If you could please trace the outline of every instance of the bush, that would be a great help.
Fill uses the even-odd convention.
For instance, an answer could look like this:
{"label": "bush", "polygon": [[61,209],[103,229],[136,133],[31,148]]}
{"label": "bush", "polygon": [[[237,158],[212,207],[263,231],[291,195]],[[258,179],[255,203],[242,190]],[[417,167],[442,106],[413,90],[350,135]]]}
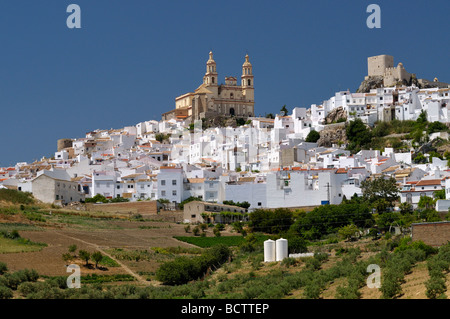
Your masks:
{"label": "bush", "polygon": [[8,271],[7,265],[5,263],[1,262],[0,263],[0,275],[2,275]]}
{"label": "bush", "polygon": [[305,140],[307,142],[316,143],[320,138],[320,133],[314,130],[311,130],[309,134],[307,136]]}
{"label": "bush", "polygon": [[86,198],[85,201],[87,203],[95,203],[99,202],[104,203],[108,203],[108,199],[104,196],[100,194],[98,194],[91,198]]}
{"label": "bush", "polygon": [[0,299],[11,299],[13,297],[13,293],[11,289],[5,286],[0,285]]}
{"label": "bush", "polygon": [[288,247],[289,253],[295,254],[296,253],[304,253],[308,251],[307,244],[308,246],[308,242],[304,239],[298,236],[288,237]]}
{"label": "bush", "polygon": [[398,252],[403,251],[410,249],[416,249],[425,252],[426,257],[433,254],[437,253],[438,251],[437,249],[425,244],[423,241],[412,241],[411,237],[405,237],[400,240],[400,241],[399,245],[394,249],[394,252]]}
{"label": "bush", "polygon": [[192,231],[192,233],[195,235],[193,236],[198,236],[200,232],[200,230],[199,226],[195,226]]}
{"label": "bush", "polygon": [[157,279],[167,285],[180,285],[199,278],[210,268],[216,268],[228,260],[231,255],[231,252],[227,246],[223,245],[218,245],[213,247],[212,247],[203,252],[201,256],[189,258],[187,257],[179,257],[172,261],[167,262],[161,265],[157,271],[156,274]]}
{"label": "bush", "polygon": [[445,281],[443,278],[435,276],[431,276],[431,277],[426,283],[426,296],[430,299],[434,299],[441,298],[445,296],[444,294],[447,290],[446,286]]}
{"label": "bush", "polygon": [[293,213],[289,209],[283,208],[278,208],[274,210],[257,209],[249,214],[250,227],[253,231],[257,231],[267,233],[278,234],[287,231],[293,223]]}

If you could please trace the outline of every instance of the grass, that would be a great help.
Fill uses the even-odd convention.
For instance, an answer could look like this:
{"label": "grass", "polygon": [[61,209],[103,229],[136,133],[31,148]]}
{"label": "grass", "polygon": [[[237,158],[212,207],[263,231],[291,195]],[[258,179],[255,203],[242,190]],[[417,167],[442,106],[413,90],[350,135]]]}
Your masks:
{"label": "grass", "polygon": [[81,283],[84,284],[100,283],[111,282],[134,281],[136,280],[132,275],[126,274],[104,275],[90,274],[85,276],[81,276]]}
{"label": "grass", "polygon": [[100,265],[108,267],[120,267],[120,265],[114,260],[109,257],[110,256],[103,255],[102,259],[99,263]]}
{"label": "grass", "polygon": [[0,223],[0,232],[7,231],[17,230],[18,231],[36,231],[44,229],[42,228],[34,225],[19,223]]}
{"label": "grass", "polygon": [[23,240],[12,239],[0,237],[0,253],[14,253],[29,252],[38,251],[42,249],[42,248],[46,246],[45,244],[37,243],[33,243],[23,238],[21,239]]}
{"label": "grass", "polygon": [[20,192],[15,190],[7,189],[0,189],[0,201],[4,201],[9,202],[16,204],[30,204],[34,203],[34,200],[31,193],[24,192]]}
{"label": "grass", "polygon": [[[227,246],[238,246],[245,242],[245,237],[241,236],[233,236],[211,237],[198,237],[178,236],[174,236],[175,239],[191,244],[195,245],[202,248],[206,248],[214,246],[219,244],[223,244]],[[270,237],[263,235],[256,235],[257,240],[262,243],[262,242]]]}

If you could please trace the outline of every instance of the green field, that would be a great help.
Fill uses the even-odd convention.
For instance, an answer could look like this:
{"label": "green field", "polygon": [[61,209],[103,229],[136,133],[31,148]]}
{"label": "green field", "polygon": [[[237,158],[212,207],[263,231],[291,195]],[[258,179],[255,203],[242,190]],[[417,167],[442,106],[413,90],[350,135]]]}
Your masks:
{"label": "green field", "polygon": [[[233,236],[211,237],[198,237],[178,236],[174,236],[175,239],[191,244],[204,248],[212,247],[219,244],[223,244],[227,246],[238,246],[245,242],[245,237],[241,236]],[[256,239],[261,242],[262,242],[270,237],[263,235],[255,235]]]}
{"label": "green field", "polygon": [[0,253],[13,253],[28,252],[37,251],[41,250],[44,246],[45,245],[37,244],[33,244],[27,243],[13,239],[6,238],[0,237]]}

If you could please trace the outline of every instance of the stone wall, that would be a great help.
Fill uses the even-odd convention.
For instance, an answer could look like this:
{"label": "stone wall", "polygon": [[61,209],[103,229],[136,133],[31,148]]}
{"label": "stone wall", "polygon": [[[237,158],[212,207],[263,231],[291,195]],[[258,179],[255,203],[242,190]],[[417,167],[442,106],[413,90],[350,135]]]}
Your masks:
{"label": "stone wall", "polygon": [[412,224],[412,240],[415,241],[422,240],[425,244],[433,246],[440,246],[447,243],[450,239],[450,224],[449,220],[444,222],[434,222],[428,223]]}
{"label": "stone wall", "polygon": [[112,203],[104,203],[100,204],[86,203],[86,210],[91,211],[105,212],[112,213],[122,213],[148,215],[156,215],[158,212],[157,205],[157,201],[143,201],[139,202],[134,202]]}

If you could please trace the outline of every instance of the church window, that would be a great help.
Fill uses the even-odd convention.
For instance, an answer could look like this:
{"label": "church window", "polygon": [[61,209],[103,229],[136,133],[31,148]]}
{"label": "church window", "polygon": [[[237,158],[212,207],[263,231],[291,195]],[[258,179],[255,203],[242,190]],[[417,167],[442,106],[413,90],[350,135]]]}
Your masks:
{"label": "church window", "polygon": [[213,76],[212,78],[212,82],[214,85],[215,82],[215,78]]}
{"label": "church window", "polygon": [[248,80],[248,84],[250,87],[251,84],[251,80],[249,78]]}

